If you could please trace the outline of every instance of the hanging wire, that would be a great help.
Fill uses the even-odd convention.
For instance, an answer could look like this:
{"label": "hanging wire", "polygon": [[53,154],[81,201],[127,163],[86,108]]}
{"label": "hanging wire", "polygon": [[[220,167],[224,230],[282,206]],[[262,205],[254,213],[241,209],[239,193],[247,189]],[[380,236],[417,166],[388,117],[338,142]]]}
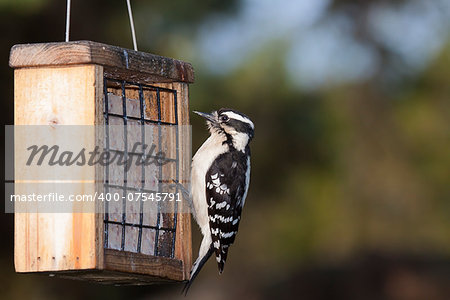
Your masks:
{"label": "hanging wire", "polygon": [[69,38],[70,22],[71,4],[71,0],[67,0],[66,20],[66,25],[65,38],[65,42],[69,42]]}
{"label": "hanging wire", "polygon": [[134,22],[131,7],[130,0],[127,0],[127,4],[129,17],[131,29],[133,42],[134,50],[137,51],[138,51],[136,37],[135,33]]}
{"label": "hanging wire", "polygon": [[[135,51],[138,51],[136,37],[132,12],[130,1],[131,0],[127,0],[127,5],[130,23],[132,35],[133,45]],[[71,0],[67,0],[66,19],[65,41],[65,42],[69,42],[70,32],[70,27],[71,7]]]}

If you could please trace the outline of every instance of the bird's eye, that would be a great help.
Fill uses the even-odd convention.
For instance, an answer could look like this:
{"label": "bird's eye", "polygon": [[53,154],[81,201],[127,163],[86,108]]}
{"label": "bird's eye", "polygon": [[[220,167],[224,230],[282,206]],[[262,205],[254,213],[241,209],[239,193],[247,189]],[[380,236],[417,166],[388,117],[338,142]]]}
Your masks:
{"label": "bird's eye", "polygon": [[221,121],[226,122],[230,119],[229,118],[227,115],[223,115],[220,117]]}

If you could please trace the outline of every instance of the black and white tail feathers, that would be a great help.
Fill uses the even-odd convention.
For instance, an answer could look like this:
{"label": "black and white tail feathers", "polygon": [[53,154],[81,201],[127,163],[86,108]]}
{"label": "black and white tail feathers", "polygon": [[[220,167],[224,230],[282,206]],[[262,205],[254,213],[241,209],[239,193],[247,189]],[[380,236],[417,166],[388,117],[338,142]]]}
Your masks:
{"label": "black and white tail feathers", "polygon": [[212,244],[206,254],[198,263],[196,262],[192,268],[190,275],[190,279],[185,285],[182,291],[182,293],[186,296],[189,289],[193,282],[197,276],[201,269],[211,256],[214,252],[214,247],[213,249]]}

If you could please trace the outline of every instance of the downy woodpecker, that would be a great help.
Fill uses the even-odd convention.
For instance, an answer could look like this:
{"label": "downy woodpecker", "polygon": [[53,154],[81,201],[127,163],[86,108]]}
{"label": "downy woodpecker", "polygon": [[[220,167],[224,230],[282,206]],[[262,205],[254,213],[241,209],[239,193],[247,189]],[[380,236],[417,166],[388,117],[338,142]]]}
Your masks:
{"label": "downy woodpecker", "polygon": [[242,209],[244,205],[249,185],[250,175],[250,152],[249,143],[254,135],[254,124],[247,116],[235,110],[222,108],[209,114],[205,113],[195,112],[206,119],[207,126],[211,135],[198,150],[192,159],[191,178],[193,213],[203,235],[198,257],[193,265],[190,275],[190,279],[186,284],[184,289],[186,293],[190,286],[202,267],[214,252],[218,265],[219,273],[223,272],[224,266],[229,248],[234,242],[238,229]]}

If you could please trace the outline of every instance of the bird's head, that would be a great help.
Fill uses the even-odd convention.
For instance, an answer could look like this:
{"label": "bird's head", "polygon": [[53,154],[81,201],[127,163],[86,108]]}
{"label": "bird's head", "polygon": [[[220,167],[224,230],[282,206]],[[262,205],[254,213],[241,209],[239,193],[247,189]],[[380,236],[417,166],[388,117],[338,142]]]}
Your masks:
{"label": "bird's head", "polygon": [[205,118],[207,122],[208,127],[211,134],[217,134],[222,135],[228,139],[230,139],[234,146],[237,150],[244,151],[245,148],[252,139],[254,135],[254,124],[246,115],[235,110],[226,108],[223,108],[211,113],[205,113],[194,111],[197,114]]}

